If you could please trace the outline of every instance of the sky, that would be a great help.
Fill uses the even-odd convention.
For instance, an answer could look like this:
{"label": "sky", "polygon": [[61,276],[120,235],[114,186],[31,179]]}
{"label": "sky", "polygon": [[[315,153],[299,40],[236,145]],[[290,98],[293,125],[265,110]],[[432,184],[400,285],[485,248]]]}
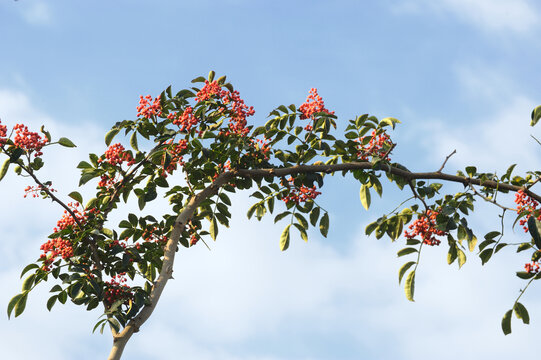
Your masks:
{"label": "sky", "polygon": [[[78,189],[77,163],[90,153],[104,153],[103,135],[117,121],[135,118],[139,95],[157,95],[170,84],[176,91],[191,85],[189,80],[213,70],[228,77],[248,104],[256,108],[253,124],[264,124],[267,114],[279,104],[302,104],[312,87],[318,88],[327,108],[336,112],[339,124],[366,112],[381,117],[393,116],[403,121],[391,135],[397,144],[392,157],[414,171],[436,171],[450,152],[457,151],[444,168],[449,174],[474,163],[480,171],[503,173],[514,162],[520,172],[541,168],[538,145],[529,135],[541,136],[538,129],[529,127],[530,113],[540,100],[541,7],[533,1],[478,0],[288,1],[235,0],[75,2],[71,1],[5,0],[0,2],[0,118],[3,124],[25,123],[37,130],[43,123],[54,137],[68,136],[78,148],[47,149],[42,177],[52,180],[61,197],[76,189],[89,199],[92,189]],[[174,281],[169,282],[154,314],[128,344],[124,359],[434,359],[506,359],[533,355],[541,325],[541,291],[533,285],[520,301],[530,310],[531,324],[527,326],[514,319],[512,335],[501,334],[500,319],[511,306],[524,283],[514,275],[529,260],[526,254],[504,249],[483,267],[474,251],[459,272],[456,265],[447,266],[445,247],[426,249],[416,276],[416,302],[407,301],[397,278],[398,269],[406,260],[395,255],[405,242],[364,236],[364,227],[408,197],[385,183],[383,199],[374,198],[370,212],[363,209],[358,198],[359,186],[351,177],[327,180],[320,200],[330,212],[332,226],[326,239],[313,230],[307,243],[293,236],[289,250],[281,252],[278,245],[282,226],[267,218],[260,222],[247,220],[245,214],[252,202],[247,192],[235,198],[231,228],[223,230],[209,252],[203,245],[178,251]],[[91,334],[100,312],[87,312],[70,303],[46,311],[49,285],[33,290],[24,315],[8,321],[6,314],[0,319],[1,358],[105,359],[112,343],[109,334]],[[20,270],[39,256],[39,248],[63,211],[45,200],[23,199],[28,180],[9,172],[1,185],[4,206],[0,207],[0,250],[4,256],[0,266],[0,306],[5,309],[10,298],[21,290]],[[498,211],[481,204],[470,222],[478,238],[499,227]],[[521,230],[508,227],[504,239],[509,242],[528,241]],[[145,211],[160,214],[160,204],[151,204]],[[115,214],[118,221],[130,210]],[[446,185],[450,193],[461,189]],[[513,207],[512,195],[504,201]]]}

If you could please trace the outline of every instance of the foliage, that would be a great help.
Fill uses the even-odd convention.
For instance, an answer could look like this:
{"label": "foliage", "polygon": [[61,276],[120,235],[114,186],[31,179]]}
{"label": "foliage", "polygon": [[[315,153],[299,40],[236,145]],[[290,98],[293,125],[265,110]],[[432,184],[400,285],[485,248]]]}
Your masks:
{"label": "foliage", "polygon": [[[360,183],[360,201],[369,210],[372,193],[382,196],[384,179],[412,193],[409,199],[367,226],[366,233],[379,239],[386,235],[393,241],[405,238],[405,247],[397,252],[399,257],[410,257],[398,271],[398,282],[404,282],[406,298],[413,302],[415,282],[422,251],[446,241],[448,248],[447,263],[457,262],[460,269],[466,261],[466,253],[477,251],[483,264],[505,247],[515,246],[518,252],[528,250],[532,260],[516,275],[528,282],[501,322],[504,333],[509,334],[512,312],[525,323],[529,322],[528,310],[518,301],[530,284],[541,277],[539,262],[541,255],[541,213],[537,207],[541,198],[530,189],[541,179],[539,170],[528,172],[525,177],[513,176],[514,164],[503,176],[480,172],[473,165],[454,175],[442,173],[445,162],[437,172],[415,173],[390,159],[395,146],[389,134],[400,121],[393,118],[380,119],[365,114],[348,121],[345,133],[337,138],[335,134],[337,116],[326,108],[316,89],[311,89],[306,102],[298,107],[281,105],[271,112],[265,125],[255,128],[246,121],[254,113],[224,76],[216,80],[212,71],[207,78],[197,77],[192,83],[202,85],[173,93],[170,86],[156,98],[141,95],[136,119],[117,122],[105,136],[106,150],[102,155],[90,154],[88,160],[79,162],[80,186],[93,186],[98,180],[95,197],[85,202],[78,191],[69,194],[73,202],[67,203],[56,196],[51,181],[41,181],[36,174],[44,165],[41,155],[46,147],[56,144],[70,148],[76,144],[64,137],[53,143],[51,134],[42,127],[40,133],[29,131],[25,125],[17,124],[9,134],[6,125],[0,125],[0,151],[7,157],[0,169],[0,181],[12,166],[17,175],[30,177],[36,185],[26,187],[26,194],[51,199],[65,209],[64,214],[41,248],[43,252],[37,260],[23,269],[21,277],[26,275],[21,292],[8,303],[8,315],[19,316],[24,311],[28,294],[41,282],[56,280],[46,305],[49,310],[58,302],[64,304],[68,300],[89,310],[103,307],[103,317],[93,328],[102,332],[106,325],[110,325],[116,345],[124,343],[112,358],[119,358],[125,343],[151,314],[172,271],[175,253],[179,245],[188,248],[208,239],[216,240],[221,227],[229,226],[231,201],[228,194],[250,189],[255,202],[248,210],[247,217],[259,219],[273,213],[275,222],[283,220],[286,224],[278,243],[283,251],[289,247],[292,231],[308,242],[308,230],[313,226],[326,238],[329,227],[329,212],[318,203],[327,175],[350,174]],[[504,225],[484,235],[480,243],[467,221],[478,198],[501,208],[503,217],[509,212],[516,214],[516,220],[532,237],[519,244],[504,243]],[[171,208],[160,217],[129,214],[118,224],[110,224],[108,216],[134,195],[141,210],[157,198],[159,188],[164,189]],[[516,207],[511,208],[498,203],[498,194],[516,192]],[[442,192],[444,181],[464,184],[464,190],[453,195]],[[167,177],[180,171],[186,178],[185,184],[170,184]],[[129,140],[130,149],[112,141],[121,133]],[[532,127],[540,119],[541,111],[539,106],[532,114]]]}

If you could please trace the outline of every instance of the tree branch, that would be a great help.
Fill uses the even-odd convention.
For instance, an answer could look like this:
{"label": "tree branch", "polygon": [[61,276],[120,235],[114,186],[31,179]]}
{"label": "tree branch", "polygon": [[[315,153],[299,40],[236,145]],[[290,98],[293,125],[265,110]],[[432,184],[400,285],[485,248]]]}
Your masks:
{"label": "tree branch", "polygon": [[174,261],[180,237],[186,225],[191,218],[198,207],[204,200],[217,193],[220,187],[224,185],[236,176],[236,171],[230,171],[222,174],[209,186],[196,195],[191,197],[175,221],[171,235],[166,244],[164,251],[164,259],[160,273],[152,289],[150,296],[150,305],[145,306],[136,317],[130,320],[124,329],[114,337],[113,347],[109,356],[108,360],[115,360],[119,359],[127,342],[135,332],[139,331],[140,326],[142,326],[151,315],[154,310],[169,279],[172,278]]}
{"label": "tree branch", "polygon": [[[464,186],[479,185],[498,190],[517,191],[525,188],[505,183],[501,183],[491,180],[482,181],[478,179],[447,174],[439,172],[425,172],[415,173],[390,165],[378,166],[366,161],[349,163],[325,165],[297,165],[285,168],[251,169],[237,169],[220,174],[214,182],[196,195],[192,196],[178,216],[175,221],[171,235],[166,244],[164,251],[164,258],[162,268],[150,294],[150,304],[145,306],[138,315],[129,321],[124,329],[114,337],[113,347],[109,356],[108,360],[119,360],[124,348],[130,338],[150,317],[156,306],[168,281],[172,278],[174,261],[180,237],[182,232],[200,204],[206,199],[216,194],[221,187],[237,177],[255,178],[260,177],[283,177],[287,175],[306,173],[331,173],[339,171],[369,170],[384,171],[403,178],[409,182],[418,179],[436,179],[463,184]],[[529,196],[541,202],[541,196],[525,189]]]}
{"label": "tree branch", "polygon": [[316,172],[331,173],[339,171],[368,170],[384,171],[403,178],[408,181],[420,179],[436,179],[463,184],[464,186],[477,185],[495,189],[499,191],[503,190],[515,192],[522,189],[526,194],[540,202],[541,202],[541,196],[523,187],[491,180],[482,181],[479,179],[437,172],[413,172],[390,165],[375,166],[369,162],[365,161],[348,163],[325,165],[296,165],[291,167],[283,168],[255,169],[242,169],[236,170],[238,175],[251,178],[256,177],[269,177],[267,176],[279,177],[303,173],[318,173]]}

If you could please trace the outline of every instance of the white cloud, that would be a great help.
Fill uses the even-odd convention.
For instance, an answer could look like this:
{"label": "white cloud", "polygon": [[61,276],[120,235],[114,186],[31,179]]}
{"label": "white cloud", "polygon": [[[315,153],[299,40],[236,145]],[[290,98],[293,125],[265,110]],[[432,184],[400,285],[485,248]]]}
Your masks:
{"label": "white cloud", "polygon": [[538,27],[539,12],[532,2],[527,0],[505,1],[507,0],[443,0],[439,1],[421,0],[406,0],[395,5],[393,9],[399,13],[410,12],[416,13],[429,11],[435,14],[440,15],[452,14],[461,20],[485,31],[502,33],[509,32],[523,34],[533,30]]}
{"label": "white cloud", "polygon": [[49,4],[45,2],[39,1],[34,1],[27,3],[21,0],[21,10],[23,17],[29,24],[36,25],[50,25],[53,19],[52,12]]}
{"label": "white cloud", "polygon": [[466,121],[455,122],[451,119],[434,118],[421,124],[418,128],[408,130],[414,133],[427,134],[420,137],[426,148],[430,148],[429,157],[432,161],[442,162],[449,153],[456,148],[457,152],[449,161],[449,165],[462,169],[468,165],[478,165],[478,170],[484,172],[498,171],[500,175],[504,173],[508,166],[514,163],[518,163],[516,170],[533,170],[541,167],[541,160],[538,155],[540,146],[530,135],[538,137],[539,129],[529,127],[531,112],[536,105],[534,100],[521,93],[513,81],[501,74],[500,70],[477,66],[463,67],[457,67],[457,77],[461,92],[464,101],[486,110],[481,116],[471,117]]}

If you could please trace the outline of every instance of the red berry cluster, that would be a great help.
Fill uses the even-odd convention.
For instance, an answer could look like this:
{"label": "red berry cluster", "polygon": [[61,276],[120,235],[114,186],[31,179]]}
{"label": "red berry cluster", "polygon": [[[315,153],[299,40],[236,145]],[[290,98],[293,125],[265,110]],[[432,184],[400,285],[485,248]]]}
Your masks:
{"label": "red berry cluster", "polygon": [[175,125],[179,126],[179,130],[189,132],[191,128],[197,125],[199,121],[193,114],[193,107],[187,107],[180,116],[176,113],[171,113],[166,117],[174,121],[171,122]]}
{"label": "red berry cluster", "polygon": [[271,149],[269,145],[269,140],[267,139],[250,139],[250,143],[253,148],[264,157],[265,160],[268,160],[269,158],[268,154]]}
{"label": "red berry cluster", "polygon": [[112,165],[116,166],[117,165],[122,165],[126,161],[128,166],[132,166],[135,162],[130,153],[126,151],[124,147],[119,143],[115,143],[117,144],[112,145],[106,150],[104,155],[105,159],[101,158],[97,160],[99,163],[103,162],[107,162]]}
{"label": "red berry cluster", "polygon": [[[324,107],[324,102],[322,98],[318,94],[316,88],[311,88],[309,92],[310,93],[307,98],[305,103],[304,103],[298,108],[301,113],[300,119],[307,119],[311,118],[313,114],[320,112],[324,112],[330,114],[334,114],[334,111],[330,111]],[[307,130],[306,128],[307,132],[311,130],[311,126]]]}
{"label": "red berry cluster", "polygon": [[192,246],[196,245],[196,244],[199,240],[199,239],[196,235],[192,235],[190,239],[190,246]]}
{"label": "red berry cluster", "polygon": [[147,227],[143,232],[141,237],[142,237],[145,242],[152,242],[165,244],[168,240],[167,236],[163,235],[157,234],[157,228],[152,226],[151,227]]}
{"label": "red berry cluster", "polygon": [[126,243],[127,243],[128,238],[124,239],[120,239],[114,240],[112,241],[108,244],[109,248],[114,248],[112,247],[118,246],[123,247],[121,248],[126,249],[127,245]]}
{"label": "red berry cluster", "polygon": [[[217,170],[212,179],[214,181],[220,174],[231,170],[231,164],[230,160],[228,160],[223,164],[218,164]],[[234,187],[234,184],[233,185]]]}
{"label": "red berry cluster", "polygon": [[155,116],[161,116],[161,110],[160,97],[155,98],[152,102],[152,96],[148,95],[144,97],[141,95],[140,97],[139,106],[137,106],[137,112],[138,110],[137,117],[143,117],[149,119]]}
{"label": "red berry cluster", "polygon": [[[95,209],[90,210],[89,212],[85,211],[82,207],[78,202],[74,203],[69,202],[68,206],[72,211],[75,215],[78,221],[82,223],[86,222],[90,213],[96,213]],[[58,221],[56,226],[53,231],[58,232],[67,228],[71,227],[76,224],[75,219],[69,214],[67,210],[65,210],[62,218]]]}
{"label": "red berry cluster", "polygon": [[15,137],[13,140],[14,145],[28,152],[35,151],[34,155],[37,157],[43,154],[41,151],[42,147],[46,145],[49,141],[46,137],[42,138],[38,133],[29,131],[27,126],[20,124],[16,124],[14,127],[15,133]]}
{"label": "red berry cluster", "polygon": [[130,287],[126,283],[127,281],[125,272],[113,276],[110,281],[106,282],[106,290],[104,295],[104,299],[108,306],[110,306],[119,300],[123,300],[126,302],[131,299],[133,299],[133,294]]}
{"label": "red berry cluster", "polygon": [[105,189],[110,189],[115,185],[117,181],[116,176],[115,178],[111,178],[109,175],[105,174],[100,177],[100,180],[98,184],[98,187],[107,188]]}
{"label": "red berry cluster", "polygon": [[294,180],[291,176],[288,180],[288,185],[290,188],[289,194],[281,198],[286,204],[290,202],[297,204],[304,202],[308,200],[314,199],[322,193],[316,190],[316,186],[309,187],[302,185],[298,188],[294,186]]}
{"label": "red berry cluster", "polygon": [[[368,160],[372,156],[378,156],[382,158],[385,157],[383,160],[390,161],[390,158],[386,152],[392,145],[389,135],[383,132],[378,135],[375,130],[373,130],[369,141],[366,145],[359,145],[359,150],[357,154],[360,160]],[[361,137],[359,140],[361,143],[365,137]]]}
{"label": "red berry cluster", "polygon": [[[238,91],[233,91],[229,96],[229,98],[231,105],[232,116],[229,123],[229,127],[232,133],[238,134],[244,136],[250,131],[246,126],[247,124],[246,118],[255,114],[255,111],[252,106],[248,107],[248,106],[244,104],[244,100],[240,98],[240,95]],[[228,103],[228,101],[224,101],[224,103]]]}
{"label": "red berry cluster", "polygon": [[42,269],[45,271],[51,271],[51,265],[56,259],[60,255],[63,259],[67,259],[73,257],[73,250],[71,242],[69,240],[60,238],[56,238],[54,239],[50,239],[39,248],[45,253],[40,255],[40,259],[43,260],[43,264]]}
{"label": "red berry cluster", "polygon": [[249,130],[246,126],[247,124],[246,117],[254,115],[255,111],[252,106],[248,107],[241,98],[239,91],[231,91],[222,89],[220,84],[216,81],[210,82],[207,79],[204,86],[197,94],[195,98],[196,101],[204,101],[208,100],[212,97],[217,96],[227,106],[230,113],[229,125],[230,133],[237,134],[243,136],[248,134]]}
{"label": "red berry cluster", "polygon": [[0,146],[4,145],[7,139],[6,140],[7,132],[7,126],[3,125],[1,125],[1,120],[0,122]]}
{"label": "red berry cluster", "polygon": [[[527,223],[528,220],[536,210],[539,204],[536,200],[533,199],[529,196],[521,189],[516,192],[515,198],[515,202],[517,205],[517,210],[516,210],[518,214],[527,213],[526,217],[520,220],[520,224],[523,228],[525,232],[528,232],[528,228]],[[541,221],[541,213],[536,219]]]}
{"label": "red berry cluster", "polygon": [[200,102],[208,100],[215,95],[219,95],[219,97],[226,97],[228,92],[227,90],[222,90],[221,85],[216,81],[209,82],[207,79],[202,89],[198,92],[195,98],[196,101]]}
{"label": "red berry cluster", "polygon": [[533,262],[525,264],[525,271],[529,273],[535,274],[539,273],[540,269],[540,266],[538,262]]}
{"label": "red berry cluster", "polygon": [[424,244],[432,246],[438,245],[442,242],[435,237],[438,236],[443,236],[447,235],[447,232],[440,230],[436,229],[436,217],[439,212],[428,210],[423,214],[410,225],[409,224],[409,229],[412,230],[411,232],[405,231],[404,234],[407,239],[411,239],[417,236],[421,237]]}
{"label": "red berry cluster", "polygon": [[46,189],[50,192],[56,192],[56,190],[52,188],[40,185],[36,186],[27,186],[24,191],[25,191],[24,199],[25,198],[31,194],[33,198],[37,198],[39,195],[39,193],[44,192],[45,188]]}
{"label": "red berry cluster", "polygon": [[[167,168],[162,171],[162,176],[167,178],[167,174],[172,174],[177,168],[177,166],[184,166],[183,158],[183,154],[187,147],[188,142],[184,139],[180,139],[178,143],[173,143],[173,140],[169,140],[166,144],[170,145],[168,151],[171,156],[171,160]],[[165,164],[166,155],[164,154],[162,161],[162,166],[166,165]]]}

